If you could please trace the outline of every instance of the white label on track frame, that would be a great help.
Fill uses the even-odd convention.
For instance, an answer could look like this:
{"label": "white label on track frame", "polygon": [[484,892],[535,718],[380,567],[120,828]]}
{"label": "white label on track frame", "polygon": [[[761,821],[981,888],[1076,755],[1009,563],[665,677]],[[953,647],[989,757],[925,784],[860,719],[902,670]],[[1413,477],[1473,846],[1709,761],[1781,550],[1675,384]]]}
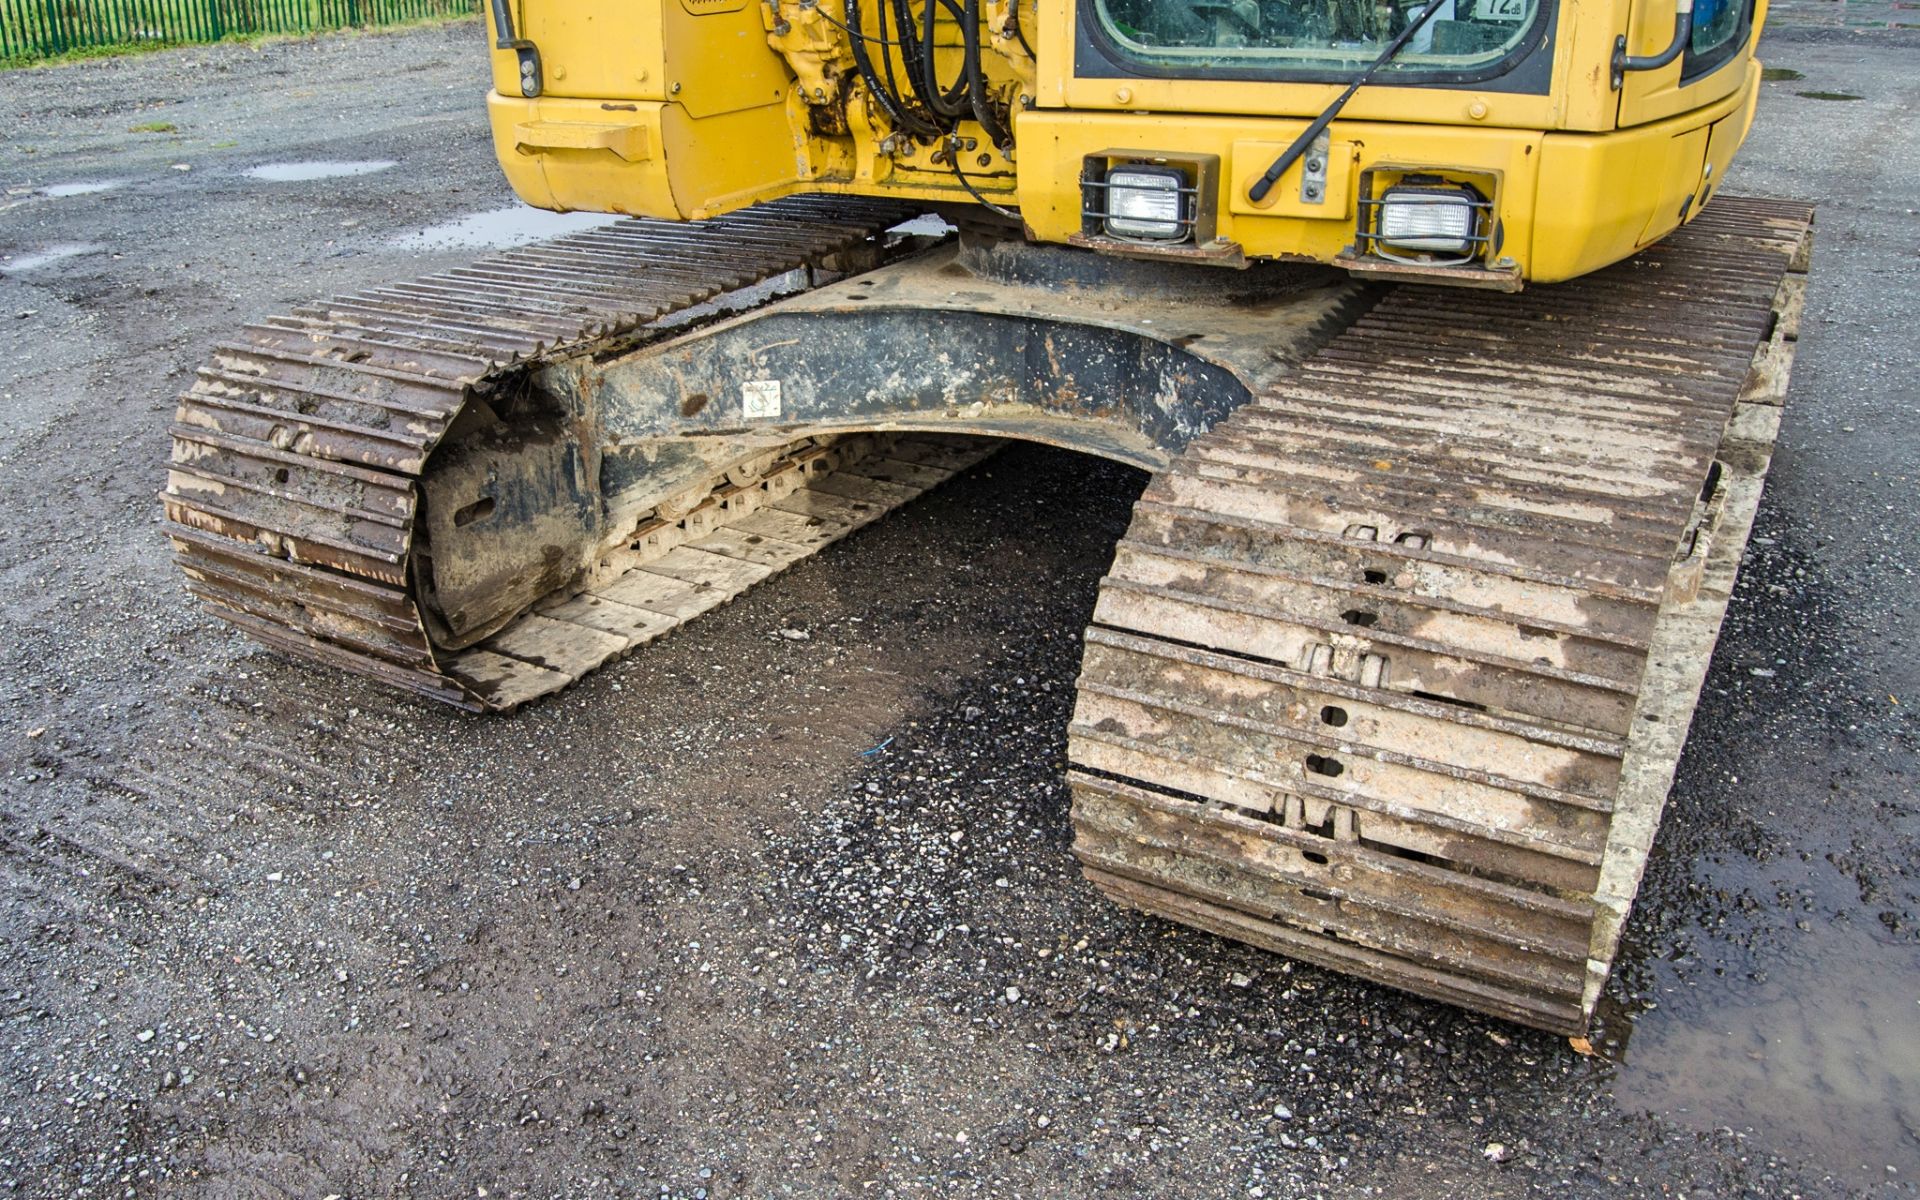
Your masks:
{"label": "white label on track frame", "polygon": [[742,383],[742,416],[747,419],[761,419],[776,418],[781,415],[782,388],[779,380],[753,380]]}

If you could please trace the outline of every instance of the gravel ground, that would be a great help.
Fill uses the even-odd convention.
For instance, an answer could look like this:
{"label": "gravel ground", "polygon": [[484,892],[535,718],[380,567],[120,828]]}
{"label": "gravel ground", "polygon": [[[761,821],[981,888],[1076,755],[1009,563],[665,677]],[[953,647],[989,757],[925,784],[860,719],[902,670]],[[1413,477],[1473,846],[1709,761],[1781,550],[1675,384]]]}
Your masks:
{"label": "gravel ground", "polygon": [[[25,1196],[711,1196],[972,1194],[1411,1197],[1908,1195],[1920,1173],[1920,1058],[1913,633],[1916,406],[1915,33],[1779,28],[1767,56],[1804,77],[1767,84],[1766,108],[1731,187],[1821,200],[1821,239],[1786,430],[1752,550],[1591,1059],[1548,1037],[1376,988],[1109,907],[1071,869],[1061,769],[1080,629],[1142,476],[1059,452],[1021,447],[639,655],[512,719],[470,718],[263,653],[185,603],[154,520],[172,398],[213,341],[248,317],[464,258],[397,238],[508,203],[485,137],[478,29],[464,25],[391,35],[192,50],[0,75],[0,838],[0,1188]],[[356,176],[275,183],[245,174],[262,163],[392,162]]]}

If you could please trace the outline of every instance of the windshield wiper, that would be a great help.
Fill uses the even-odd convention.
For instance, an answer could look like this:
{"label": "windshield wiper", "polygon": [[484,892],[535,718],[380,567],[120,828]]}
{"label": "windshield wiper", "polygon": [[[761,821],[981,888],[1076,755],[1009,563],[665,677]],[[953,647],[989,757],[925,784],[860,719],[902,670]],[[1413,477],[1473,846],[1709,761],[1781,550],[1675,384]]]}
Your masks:
{"label": "windshield wiper", "polygon": [[1409,22],[1372,63],[1365,68],[1349,85],[1296,139],[1249,189],[1249,198],[1256,203],[1264,199],[1275,184],[1327,128],[1354,94],[1371,79],[1375,72],[1395,57],[1406,45],[1417,31],[1450,0],[1429,0],[1425,7]]}

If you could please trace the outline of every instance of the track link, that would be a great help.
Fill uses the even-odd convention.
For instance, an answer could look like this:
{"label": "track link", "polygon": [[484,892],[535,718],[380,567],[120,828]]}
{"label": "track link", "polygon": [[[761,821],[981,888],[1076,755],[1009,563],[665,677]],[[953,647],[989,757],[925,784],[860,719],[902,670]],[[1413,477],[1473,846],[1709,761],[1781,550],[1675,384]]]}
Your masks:
{"label": "track link", "polygon": [[1152,913],[1425,995],[1566,1034],[1583,1030],[1607,973],[1657,825],[1760,494],[1796,334],[1812,213],[1802,205],[1723,198],[1664,244],[1579,282],[1505,297],[1403,286],[1291,376],[1205,434],[1147,487],[1099,596],[1069,738],[1076,852],[1091,880],[1113,898]]}
{"label": "track link", "polygon": [[993,450],[984,440],[881,436],[800,440],[744,478],[738,470],[716,478],[672,514],[641,523],[622,556],[623,574],[548,600],[478,646],[450,652],[436,646],[413,584],[423,546],[421,480],[433,450],[474,397],[544,360],[626,345],[705,302],[799,271],[837,267],[872,252],[884,231],[913,213],[894,205],[856,200],[796,199],[696,224],[633,220],[490,258],[414,281],[346,296],[246,327],[239,338],[220,346],[178,405],[164,506],[168,531],[191,590],[215,612],[269,646],[472,709],[507,709],[559,689],[917,496]]}

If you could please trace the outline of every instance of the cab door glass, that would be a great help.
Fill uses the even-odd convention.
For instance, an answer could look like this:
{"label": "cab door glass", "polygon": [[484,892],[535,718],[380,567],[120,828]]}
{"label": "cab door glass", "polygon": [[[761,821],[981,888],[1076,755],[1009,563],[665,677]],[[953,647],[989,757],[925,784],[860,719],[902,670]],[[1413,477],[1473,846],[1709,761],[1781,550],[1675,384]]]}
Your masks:
{"label": "cab door glass", "polygon": [[1695,78],[1725,63],[1743,42],[1750,27],[1753,8],[1752,0],[1694,0],[1692,35],[1682,70],[1683,79]]}

